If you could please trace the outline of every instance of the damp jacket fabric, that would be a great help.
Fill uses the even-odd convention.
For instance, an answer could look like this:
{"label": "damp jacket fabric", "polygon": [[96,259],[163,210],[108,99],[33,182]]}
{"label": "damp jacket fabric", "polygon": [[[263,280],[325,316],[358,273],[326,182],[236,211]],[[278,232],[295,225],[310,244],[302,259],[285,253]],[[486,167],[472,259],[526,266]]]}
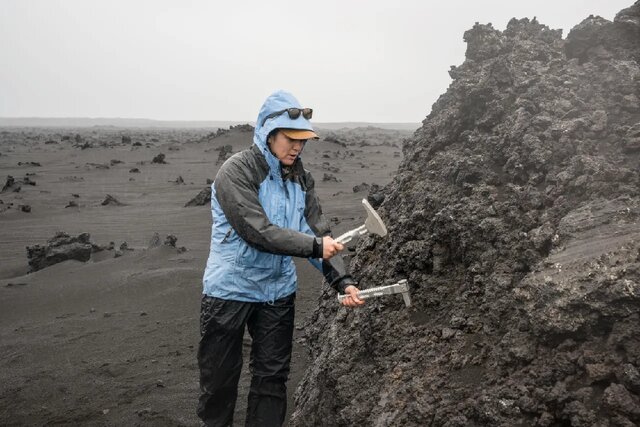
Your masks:
{"label": "damp jacket fabric", "polygon": [[250,302],[272,302],[295,292],[297,288],[297,275],[292,257],[308,258],[324,275],[327,282],[340,291],[354,282],[346,272],[341,256],[335,256],[328,260],[320,260],[321,255],[314,237],[330,235],[330,228],[322,213],[311,174],[304,169],[300,156],[285,176],[282,172],[280,162],[270,151],[267,145],[267,135],[276,128],[312,129],[311,123],[301,115],[292,120],[286,112],[264,121],[270,114],[289,108],[302,106],[291,94],[280,90],[267,98],[259,113],[251,147],[232,156],[221,166],[211,187],[212,228],[210,250],[203,278],[203,293],[220,299]]}

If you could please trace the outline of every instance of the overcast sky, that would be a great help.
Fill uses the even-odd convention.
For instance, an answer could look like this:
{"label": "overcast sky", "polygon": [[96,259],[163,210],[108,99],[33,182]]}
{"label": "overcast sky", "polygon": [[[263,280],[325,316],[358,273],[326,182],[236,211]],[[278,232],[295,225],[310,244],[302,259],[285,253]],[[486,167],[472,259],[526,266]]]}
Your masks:
{"label": "overcast sky", "polygon": [[466,47],[462,34],[477,21],[503,30],[511,17],[534,17],[555,30],[561,28],[565,37],[571,28],[592,13],[613,21],[616,12],[633,4],[634,0],[549,0],[527,1],[505,0],[456,0],[316,1],[180,1],[0,0],[0,117],[119,117],[170,120],[254,120],[265,97],[278,88],[290,91],[306,106],[314,108],[314,121],[421,122],[435,100],[449,85],[448,67],[462,63]]}

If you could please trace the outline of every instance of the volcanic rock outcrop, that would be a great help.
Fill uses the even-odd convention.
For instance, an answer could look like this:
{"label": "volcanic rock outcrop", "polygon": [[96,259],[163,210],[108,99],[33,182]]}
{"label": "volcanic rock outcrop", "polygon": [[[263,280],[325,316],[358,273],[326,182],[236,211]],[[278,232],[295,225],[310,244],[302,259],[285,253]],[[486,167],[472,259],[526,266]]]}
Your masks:
{"label": "volcanic rock outcrop", "polygon": [[361,238],[351,268],[363,288],[389,284],[405,277],[409,282],[413,307],[406,310],[401,298],[388,297],[369,300],[362,309],[341,308],[329,290],[304,330],[313,362],[298,389],[291,425],[512,426],[632,426],[640,424],[640,21],[640,1],[610,22],[598,17],[588,17],[563,40],[560,32],[528,19],[512,20],[504,32],[479,23],[465,33],[466,61],[450,71],[453,81],[414,136],[404,144],[404,158],[392,183],[386,187],[379,211],[390,232],[384,240],[371,235]]}
{"label": "volcanic rock outcrop", "polygon": [[240,124],[238,125],[231,125],[228,129],[224,128],[219,128],[214,132],[211,133],[204,137],[204,140],[209,140],[217,138],[221,136],[226,135],[233,131],[238,132],[249,133],[253,133],[255,128],[249,124]]}

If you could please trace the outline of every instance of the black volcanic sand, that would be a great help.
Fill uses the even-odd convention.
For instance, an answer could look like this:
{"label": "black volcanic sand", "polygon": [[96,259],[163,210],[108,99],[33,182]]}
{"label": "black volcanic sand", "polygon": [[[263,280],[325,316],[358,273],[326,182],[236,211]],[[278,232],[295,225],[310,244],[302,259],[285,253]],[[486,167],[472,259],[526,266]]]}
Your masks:
{"label": "black volcanic sand", "polygon": [[[0,128],[0,167],[3,183],[10,174],[21,189],[0,192],[0,425],[199,425],[195,413],[198,394],[197,346],[201,277],[208,252],[211,220],[208,205],[185,207],[215,176],[221,151],[227,156],[252,144],[252,128],[240,125],[228,131],[116,129],[112,128],[68,129]],[[307,143],[304,155],[306,167],[314,173],[326,216],[332,218],[336,234],[360,225],[364,212],[360,202],[367,192],[353,193],[353,186],[364,183],[388,184],[400,161],[402,138],[412,133],[368,129],[330,132],[334,137],[347,139],[362,135],[357,144],[322,141]],[[305,261],[299,262],[299,285],[296,339],[300,338],[302,325],[316,307],[323,284],[321,275]],[[62,230],[70,235],[67,240],[86,249],[90,238],[91,258],[87,263],[72,259],[46,267],[49,261],[32,263],[42,269],[29,273],[26,246],[42,245],[35,253],[53,260],[66,250],[64,245],[46,249],[47,241]],[[309,362],[306,350],[296,341],[289,385],[291,411],[293,407],[293,392]],[[236,425],[243,425],[249,375],[243,375],[236,413]],[[322,182],[321,176],[331,167],[339,182]],[[161,244],[169,233],[177,237],[176,247]],[[23,212],[18,206],[30,204],[31,212]],[[23,184],[26,176],[37,185]],[[160,154],[164,163],[153,162]]]}
{"label": "black volcanic sand", "polygon": [[562,39],[561,33],[529,19],[512,20],[503,32],[478,23],[463,36],[468,45],[464,64],[451,70],[453,82],[415,134],[404,146],[404,158],[392,182],[384,190],[386,196],[379,212],[390,230],[387,239],[367,237],[359,242],[352,264],[365,288],[408,278],[414,306],[407,310],[399,296],[376,299],[356,311],[335,306],[332,295],[324,291],[322,304],[308,322],[304,333],[314,361],[297,391],[293,426],[638,426],[640,421],[640,1],[618,14],[614,22],[590,16]]}

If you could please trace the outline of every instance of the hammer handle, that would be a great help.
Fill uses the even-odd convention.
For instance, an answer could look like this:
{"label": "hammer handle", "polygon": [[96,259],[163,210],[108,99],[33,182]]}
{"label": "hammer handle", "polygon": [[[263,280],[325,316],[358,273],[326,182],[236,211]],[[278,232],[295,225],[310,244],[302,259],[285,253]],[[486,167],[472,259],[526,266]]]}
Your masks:
{"label": "hammer handle", "polygon": [[[386,295],[408,292],[407,280],[405,278],[399,282],[395,284],[386,286],[376,287],[364,290],[358,291],[357,295],[359,299],[364,299]],[[343,294],[345,295],[338,295],[338,300],[341,302],[349,295]]]}

